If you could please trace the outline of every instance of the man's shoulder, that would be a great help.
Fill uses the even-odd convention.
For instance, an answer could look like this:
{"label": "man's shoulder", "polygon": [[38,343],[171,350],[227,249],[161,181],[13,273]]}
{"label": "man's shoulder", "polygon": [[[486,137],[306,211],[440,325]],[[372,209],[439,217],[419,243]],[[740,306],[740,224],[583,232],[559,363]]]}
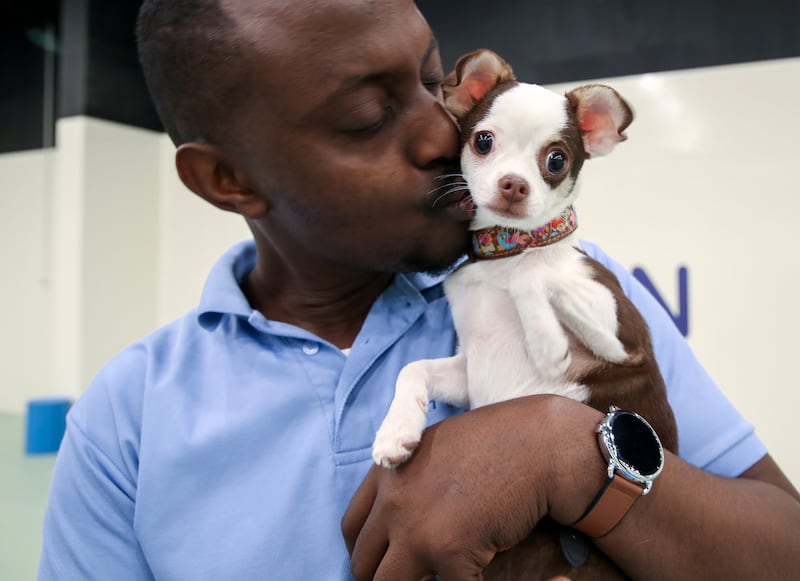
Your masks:
{"label": "man's shoulder", "polygon": [[110,359],[97,373],[80,399],[85,399],[95,392],[103,392],[108,396],[120,396],[133,391],[140,391],[166,373],[179,377],[183,368],[192,364],[203,350],[201,346],[213,340],[214,333],[221,321],[227,317],[249,316],[252,311],[237,282],[252,266],[255,260],[255,249],[252,241],[243,241],[233,246],[224,253],[212,268],[205,285],[198,306],[129,345]]}
{"label": "man's shoulder", "polygon": [[126,414],[141,408],[147,384],[152,381],[169,366],[177,364],[182,356],[198,339],[199,333],[206,333],[198,323],[196,308],[184,316],[165,325],[129,345],[116,354],[100,368],[73,407],[71,413],[78,419],[84,416],[95,421],[109,411],[116,414],[118,410],[127,409]]}
{"label": "man's shoulder", "polygon": [[169,355],[180,351],[190,344],[198,340],[198,337],[207,332],[199,325],[197,308],[188,311],[185,315],[162,326],[127,346],[114,356],[101,368],[94,380],[112,377],[130,377],[131,373],[146,368],[148,363],[164,362]]}

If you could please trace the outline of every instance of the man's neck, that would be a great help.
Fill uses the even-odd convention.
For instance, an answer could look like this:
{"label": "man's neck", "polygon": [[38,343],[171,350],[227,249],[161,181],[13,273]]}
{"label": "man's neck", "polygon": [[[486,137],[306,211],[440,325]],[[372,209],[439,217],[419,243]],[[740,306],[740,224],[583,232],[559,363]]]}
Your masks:
{"label": "man's neck", "polygon": [[311,276],[297,269],[284,268],[273,262],[267,267],[259,262],[242,282],[242,288],[251,306],[269,319],[289,323],[313,333],[340,348],[349,348],[362,328],[365,319],[374,302],[390,283],[394,275],[390,273],[322,273],[317,270]]}

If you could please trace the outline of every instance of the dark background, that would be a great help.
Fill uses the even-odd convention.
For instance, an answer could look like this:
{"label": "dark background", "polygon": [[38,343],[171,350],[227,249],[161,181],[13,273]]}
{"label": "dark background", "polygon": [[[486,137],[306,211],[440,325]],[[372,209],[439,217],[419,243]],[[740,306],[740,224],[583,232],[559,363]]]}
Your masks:
{"label": "dark background", "polygon": [[[459,56],[481,46],[494,49],[512,64],[519,77],[532,82],[549,83],[800,56],[800,0],[712,0],[708,2],[683,0],[574,0],[568,3],[537,0],[510,0],[490,3],[485,0],[418,0],[418,4],[439,37],[445,69],[449,70]],[[0,153],[53,146],[53,119],[66,116],[85,115],[160,131],[161,126],[150,103],[137,62],[134,40],[134,23],[140,0],[2,0],[0,76]],[[54,59],[52,111],[45,93],[48,50]]]}

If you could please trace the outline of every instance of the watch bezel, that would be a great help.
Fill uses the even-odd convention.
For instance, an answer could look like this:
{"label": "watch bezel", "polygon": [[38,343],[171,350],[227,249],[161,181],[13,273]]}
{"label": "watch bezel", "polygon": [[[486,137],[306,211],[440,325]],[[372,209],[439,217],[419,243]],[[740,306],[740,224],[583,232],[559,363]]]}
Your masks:
{"label": "watch bezel", "polygon": [[[664,464],[664,454],[663,447],[656,432],[647,420],[635,412],[627,410],[621,410],[612,405],[607,415],[597,428],[601,451],[608,462],[608,474],[610,479],[614,477],[615,472],[632,481],[639,483],[643,486],[643,495],[647,494],[650,490],[653,482],[662,471]],[[643,474],[634,466],[624,460],[620,455],[619,447],[616,442],[614,431],[614,423],[622,415],[631,416],[647,428],[645,432],[651,436],[656,444],[659,456],[656,470],[648,474]]]}

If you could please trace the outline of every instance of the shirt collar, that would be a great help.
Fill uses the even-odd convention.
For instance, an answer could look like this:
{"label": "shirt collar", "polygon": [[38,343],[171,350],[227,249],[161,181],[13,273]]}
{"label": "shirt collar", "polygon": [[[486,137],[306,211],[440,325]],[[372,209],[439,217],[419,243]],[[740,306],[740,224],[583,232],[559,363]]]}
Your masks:
{"label": "shirt collar", "polygon": [[198,323],[207,330],[212,330],[217,326],[223,314],[228,314],[247,318],[254,312],[240,286],[241,280],[254,268],[256,261],[256,252],[254,240],[246,240],[236,244],[223,254],[212,268],[205,284],[198,309]]}
{"label": "shirt collar", "polygon": [[[224,314],[250,318],[254,312],[240,287],[240,283],[256,264],[256,248],[253,240],[246,240],[236,244],[224,253],[212,268],[204,286],[198,309],[198,323],[207,330],[214,330]],[[443,273],[433,274],[418,272],[414,273],[398,274],[396,278],[403,279],[429,300],[436,297],[428,296],[433,289],[439,289],[445,277],[467,259],[463,257]],[[393,285],[402,284],[402,280],[395,280]]]}

